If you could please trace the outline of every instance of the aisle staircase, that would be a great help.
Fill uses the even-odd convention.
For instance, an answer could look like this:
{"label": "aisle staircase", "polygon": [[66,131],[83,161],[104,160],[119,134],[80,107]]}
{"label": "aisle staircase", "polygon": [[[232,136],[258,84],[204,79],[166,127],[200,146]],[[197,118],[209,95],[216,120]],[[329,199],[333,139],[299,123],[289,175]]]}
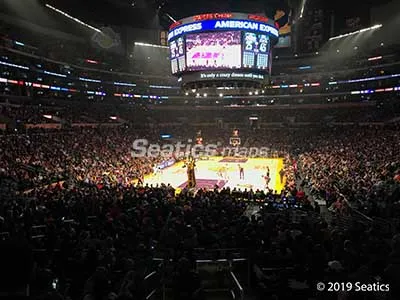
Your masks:
{"label": "aisle staircase", "polygon": [[[211,259],[202,260],[196,260],[196,270],[201,280],[201,296],[198,300],[251,300],[256,299],[249,295],[248,283],[246,279],[248,276],[248,261],[244,258],[229,260],[225,259],[209,260]],[[146,275],[145,286],[149,287],[146,293],[146,300],[174,300],[173,293],[169,279],[171,278],[168,274],[168,268],[164,266],[163,270],[154,271],[147,276]]]}

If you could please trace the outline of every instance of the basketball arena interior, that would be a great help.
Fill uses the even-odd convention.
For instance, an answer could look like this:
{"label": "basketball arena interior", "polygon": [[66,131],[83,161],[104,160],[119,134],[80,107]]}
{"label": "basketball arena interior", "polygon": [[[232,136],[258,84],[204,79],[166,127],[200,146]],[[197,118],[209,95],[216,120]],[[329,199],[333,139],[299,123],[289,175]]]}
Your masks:
{"label": "basketball arena interior", "polygon": [[180,0],[1,0],[0,6],[0,296],[6,299],[27,298],[42,300],[220,300],[291,299],[400,300],[400,40],[400,5],[398,0],[343,1],[299,0],[184,1]]}

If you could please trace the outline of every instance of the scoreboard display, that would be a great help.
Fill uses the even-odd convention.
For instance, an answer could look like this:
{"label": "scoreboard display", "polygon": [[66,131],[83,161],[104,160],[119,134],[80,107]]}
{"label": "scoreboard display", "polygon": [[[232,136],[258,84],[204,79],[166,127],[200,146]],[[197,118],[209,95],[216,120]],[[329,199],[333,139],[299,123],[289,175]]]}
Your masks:
{"label": "scoreboard display", "polygon": [[269,37],[266,35],[249,32],[243,32],[243,68],[250,68],[254,69],[267,70],[269,65],[268,64],[269,60],[270,48],[270,44]]}
{"label": "scoreboard display", "polygon": [[183,36],[169,43],[170,56],[172,73],[176,73],[185,71],[186,69],[185,48]]}
{"label": "scoreboard display", "polygon": [[271,62],[271,48],[277,43],[279,35],[279,31],[275,22],[264,16],[238,13],[222,13],[218,14],[205,14],[187,18],[176,22],[171,26],[168,37],[171,65],[172,73],[176,75],[188,73],[207,71],[228,71],[230,70],[241,71],[239,70],[257,72],[260,74],[269,74]]}
{"label": "scoreboard display", "polygon": [[241,68],[241,39],[240,32],[232,32],[229,31],[225,32],[215,32],[194,34],[186,36],[186,53],[188,70],[191,71],[195,70],[214,69],[234,69]]}

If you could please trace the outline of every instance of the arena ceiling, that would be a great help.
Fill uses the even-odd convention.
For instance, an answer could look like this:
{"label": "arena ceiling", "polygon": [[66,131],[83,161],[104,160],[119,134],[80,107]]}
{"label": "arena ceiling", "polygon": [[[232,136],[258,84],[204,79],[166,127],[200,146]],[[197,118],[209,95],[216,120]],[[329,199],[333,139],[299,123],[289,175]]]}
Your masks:
{"label": "arena ceiling", "polygon": [[[180,19],[192,15],[201,13],[226,11],[261,12],[265,13],[270,16],[274,14],[277,8],[282,8],[287,9],[288,7],[297,8],[301,6],[304,0],[200,0],[106,0],[39,0],[45,2],[52,3],[82,16],[88,15],[90,19],[105,23],[109,22],[116,25],[129,25],[135,27],[145,27],[154,26],[154,19],[157,14],[160,20],[160,24],[164,27],[168,26],[171,22],[169,18],[164,14],[167,13],[175,19]],[[336,11],[341,14],[359,9],[364,9],[374,5],[381,5],[392,0],[351,0],[353,1],[343,0],[328,1],[322,0],[305,0],[310,3],[320,1],[326,9]]]}
{"label": "arena ceiling", "polygon": [[168,14],[175,19],[180,19],[192,15],[203,13],[228,11],[261,12],[273,15],[277,7],[281,8],[288,7],[288,1],[291,3],[301,2],[301,0],[206,0],[199,1],[193,0],[84,0],[38,0],[44,3],[48,3],[64,11],[69,12],[78,18],[116,25],[127,25],[140,28],[156,26],[154,20],[157,15],[159,18],[159,25],[165,28],[171,24],[171,19],[165,15]]}
{"label": "arena ceiling", "polygon": [[287,9],[291,7],[295,9],[299,9],[304,1],[310,3],[318,1],[328,10],[334,11],[339,15],[345,15],[358,10],[365,10],[374,5],[380,5],[394,0],[351,0],[353,1],[343,0],[328,1],[322,0],[200,0],[98,0],[2,0],[10,6],[17,5],[17,2],[26,3],[25,1],[36,2],[42,6],[46,3],[50,4],[76,17],[89,22],[92,21],[102,25],[126,25],[139,28],[160,27],[167,28],[171,23],[171,19],[166,15],[168,14],[175,19],[180,19],[194,14],[213,12],[230,11],[260,13],[265,13],[270,16],[273,16],[277,8]]}

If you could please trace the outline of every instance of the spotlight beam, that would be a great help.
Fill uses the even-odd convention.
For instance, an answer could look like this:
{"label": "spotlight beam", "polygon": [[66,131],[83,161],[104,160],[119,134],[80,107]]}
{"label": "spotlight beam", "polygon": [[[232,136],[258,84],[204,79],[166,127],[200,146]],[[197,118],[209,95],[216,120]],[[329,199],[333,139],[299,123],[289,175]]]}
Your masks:
{"label": "spotlight beam", "polygon": [[88,24],[72,16],[67,13],[52,6],[48,4],[45,4],[46,7],[60,14],[77,23],[86,27],[99,33],[103,34],[103,32],[99,29]]}
{"label": "spotlight beam", "polygon": [[299,18],[302,18],[304,13],[305,7],[307,0],[303,0],[302,3],[301,11],[300,14]]}
{"label": "spotlight beam", "polygon": [[359,30],[345,34],[340,35],[336,36],[330,38],[329,41],[338,39],[346,37],[360,33],[364,32],[381,28],[384,25],[380,24],[377,24],[377,25]]}
{"label": "spotlight beam", "polygon": [[133,43],[138,46],[152,47],[155,48],[162,48],[169,49],[169,47],[165,46],[164,46],[153,44],[138,42]]}
{"label": "spotlight beam", "polygon": [[176,22],[178,21],[174,19],[170,14],[166,13],[165,14],[171,21],[175,23]]}

